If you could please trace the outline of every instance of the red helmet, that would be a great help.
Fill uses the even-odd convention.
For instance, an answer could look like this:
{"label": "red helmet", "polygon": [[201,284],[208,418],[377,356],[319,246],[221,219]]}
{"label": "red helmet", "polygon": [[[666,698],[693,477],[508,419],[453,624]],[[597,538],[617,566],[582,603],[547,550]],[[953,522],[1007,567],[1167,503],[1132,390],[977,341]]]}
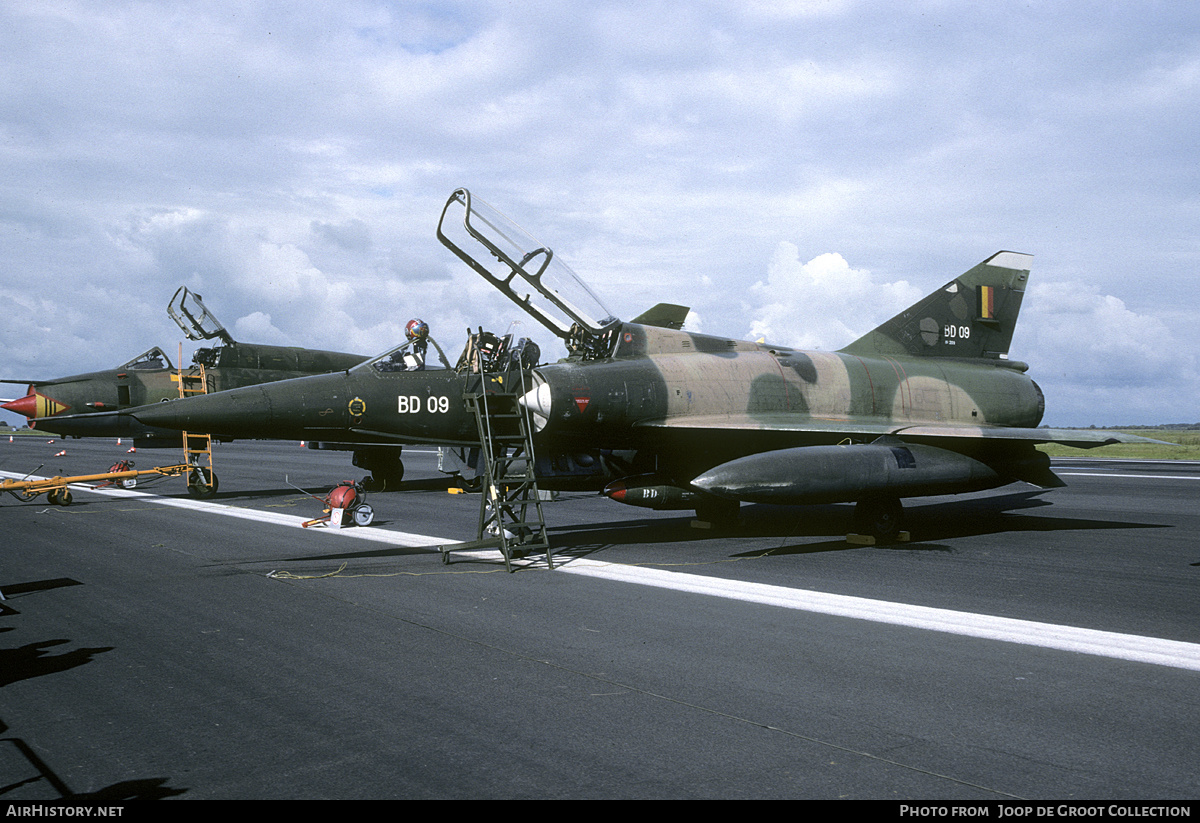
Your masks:
{"label": "red helmet", "polygon": [[410,341],[423,340],[429,336],[429,327],[422,319],[412,319],[406,324],[405,331],[406,338]]}

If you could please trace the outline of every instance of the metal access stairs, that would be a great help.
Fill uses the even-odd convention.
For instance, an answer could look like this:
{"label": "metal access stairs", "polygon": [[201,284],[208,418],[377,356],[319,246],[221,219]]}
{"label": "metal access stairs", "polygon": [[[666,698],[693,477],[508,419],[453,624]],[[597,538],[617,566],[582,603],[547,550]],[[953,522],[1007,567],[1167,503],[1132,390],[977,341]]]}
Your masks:
{"label": "metal access stairs", "polygon": [[532,429],[528,411],[517,402],[526,391],[520,370],[502,374],[476,374],[469,380],[464,402],[475,417],[481,445],[482,483],[477,539],[469,542],[440,546],[443,563],[450,563],[450,552],[498,547],[504,557],[506,570],[513,572],[513,558],[544,551],[549,568],[554,569],[553,553],[547,535],[542,502],[536,480]]}

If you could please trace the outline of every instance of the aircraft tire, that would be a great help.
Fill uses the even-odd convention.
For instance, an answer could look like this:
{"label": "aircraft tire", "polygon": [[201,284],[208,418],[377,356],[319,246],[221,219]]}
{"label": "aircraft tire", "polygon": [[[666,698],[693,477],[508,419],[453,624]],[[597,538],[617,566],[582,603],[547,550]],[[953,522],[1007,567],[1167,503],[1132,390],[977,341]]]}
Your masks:
{"label": "aircraft tire", "polygon": [[889,542],[895,540],[902,528],[904,520],[903,506],[898,498],[872,498],[859,501],[856,505],[854,513],[854,528],[860,533],[874,537],[878,542]]}
{"label": "aircraft tire", "polygon": [[400,454],[400,448],[396,447],[382,450],[377,448],[366,448],[354,451],[352,461],[354,466],[364,469],[370,473],[374,479],[388,486],[398,485],[402,481],[404,474],[404,467]]}
{"label": "aircraft tire", "polygon": [[[195,469],[188,477],[188,495],[196,499],[208,499],[215,495],[218,489],[218,478],[207,468],[202,467]],[[211,486],[207,483],[211,477]]]}
{"label": "aircraft tire", "polygon": [[389,488],[396,489],[402,481],[404,474],[403,462],[397,460],[394,464],[389,466],[386,472],[377,468],[369,476],[364,478],[362,483],[365,492],[382,492]]}

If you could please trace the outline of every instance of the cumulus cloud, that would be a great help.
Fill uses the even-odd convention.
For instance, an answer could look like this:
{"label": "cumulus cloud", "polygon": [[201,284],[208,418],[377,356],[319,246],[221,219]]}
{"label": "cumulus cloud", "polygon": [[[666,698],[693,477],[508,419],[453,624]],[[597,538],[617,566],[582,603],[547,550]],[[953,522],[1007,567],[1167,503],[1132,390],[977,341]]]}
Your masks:
{"label": "cumulus cloud", "polygon": [[1014,354],[1031,363],[1031,372],[1047,394],[1047,422],[1063,425],[1122,425],[1144,421],[1153,412],[1158,422],[1195,422],[1200,416],[1200,376],[1194,351],[1161,319],[1131,310],[1123,300],[1077,281],[1033,284],[1027,292],[1015,342],[1021,348]]}
{"label": "cumulus cloud", "polygon": [[231,332],[234,339],[239,341],[283,345],[287,345],[288,341],[283,333],[273,325],[269,314],[257,311],[243,317],[237,318],[232,327]]}
{"label": "cumulus cloud", "polygon": [[749,333],[751,337],[803,349],[836,349],[848,344],[921,297],[923,292],[905,281],[890,283],[879,282],[866,270],[852,268],[839,253],[823,253],[802,264],[796,245],[780,241],[770,262],[766,281],[757,281],[749,290],[751,320]]}
{"label": "cumulus cloud", "polygon": [[1195,362],[1194,355],[1176,340],[1167,325],[1157,318],[1131,311],[1122,299],[1109,294],[1100,294],[1081,282],[1032,284],[1026,297],[1029,308],[1021,323],[1030,325],[1031,357],[1035,362],[1043,363],[1048,371],[1078,374],[1078,378],[1100,386],[1139,388],[1158,385],[1172,373],[1191,370]]}

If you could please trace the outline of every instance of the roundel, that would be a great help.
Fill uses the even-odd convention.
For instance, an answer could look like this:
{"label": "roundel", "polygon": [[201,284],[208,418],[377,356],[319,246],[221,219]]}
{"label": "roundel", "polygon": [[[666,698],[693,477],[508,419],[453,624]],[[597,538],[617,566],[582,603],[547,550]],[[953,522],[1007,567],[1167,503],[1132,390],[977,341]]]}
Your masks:
{"label": "roundel", "polygon": [[922,342],[927,346],[934,346],[940,339],[940,327],[937,321],[929,316],[920,321],[920,330]]}

